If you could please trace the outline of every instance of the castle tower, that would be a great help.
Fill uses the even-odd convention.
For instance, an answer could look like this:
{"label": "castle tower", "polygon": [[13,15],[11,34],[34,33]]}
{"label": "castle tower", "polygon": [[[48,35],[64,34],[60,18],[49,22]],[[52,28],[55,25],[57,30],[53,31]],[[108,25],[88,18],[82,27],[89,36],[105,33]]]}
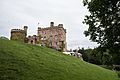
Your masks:
{"label": "castle tower", "polygon": [[27,31],[28,27],[26,26],[24,26],[24,30],[27,37]]}
{"label": "castle tower", "polygon": [[50,22],[50,27],[53,27],[54,26],[54,22]]}
{"label": "castle tower", "polygon": [[54,22],[50,22],[50,26],[45,28],[42,28],[38,27],[38,35],[42,36],[41,37],[41,42],[40,40],[41,44],[41,45],[50,47],[56,49],[56,50],[65,51],[67,50],[66,35],[66,29],[64,29],[63,24],[60,24],[57,26],[54,25]]}
{"label": "castle tower", "polygon": [[11,40],[14,40],[24,42],[26,41],[27,31],[28,27],[26,26],[25,25],[23,30],[21,29],[12,29],[11,32]]}

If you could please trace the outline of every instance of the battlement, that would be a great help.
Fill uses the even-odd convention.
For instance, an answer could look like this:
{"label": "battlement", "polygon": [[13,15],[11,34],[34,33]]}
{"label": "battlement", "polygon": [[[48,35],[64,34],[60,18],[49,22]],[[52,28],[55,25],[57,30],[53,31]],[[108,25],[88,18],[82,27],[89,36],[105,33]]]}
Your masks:
{"label": "battlement", "polygon": [[11,32],[26,32],[24,30],[20,29],[12,29]]}
{"label": "battlement", "polygon": [[[42,27],[38,27],[38,34],[36,35],[40,35],[41,39],[40,40],[41,45],[46,46],[53,48],[57,50],[61,50],[66,51],[67,50],[66,35],[66,29],[64,29],[63,24],[58,24],[57,26],[53,24],[55,23],[53,22],[51,22],[49,27],[43,28]],[[64,47],[63,45],[64,43]]]}
{"label": "battlement", "polygon": [[24,31],[21,29],[13,29],[10,31]]}
{"label": "battlement", "polygon": [[63,27],[63,24],[59,24],[58,27]]}
{"label": "battlement", "polygon": [[23,29],[11,29],[11,33],[26,33],[27,35],[27,28],[29,27],[25,26],[24,25]]}
{"label": "battlement", "polygon": [[53,27],[48,27],[44,28],[38,27],[38,30],[44,30],[55,29],[63,28],[63,26],[55,26]]}
{"label": "battlement", "polygon": [[27,33],[27,28],[29,27],[25,26],[24,25],[23,29],[11,29],[11,40],[16,40],[24,42],[28,39],[26,39]]}
{"label": "battlement", "polygon": [[24,30],[26,28],[27,30],[28,26],[24,26]]}
{"label": "battlement", "polygon": [[64,30],[63,25],[64,24],[59,24],[58,26],[54,26],[54,22],[51,22],[50,25],[50,27],[43,28],[39,27],[38,26],[38,30],[43,30],[54,29],[63,28]]}
{"label": "battlement", "polygon": [[[50,23],[49,27],[44,28],[40,27],[38,27],[38,32],[37,32],[38,34],[37,35],[29,36],[27,38],[27,32],[28,26],[24,26],[23,29],[11,29],[11,38],[9,39],[19,41],[32,44],[39,44],[43,46],[47,46],[53,48],[57,50],[61,50],[65,51],[67,49],[66,45],[67,47],[66,42],[66,29],[64,29],[63,24],[59,24],[56,26],[55,27],[54,22],[50,22]],[[64,48],[63,50],[62,45]],[[64,43],[65,46],[63,46]]]}

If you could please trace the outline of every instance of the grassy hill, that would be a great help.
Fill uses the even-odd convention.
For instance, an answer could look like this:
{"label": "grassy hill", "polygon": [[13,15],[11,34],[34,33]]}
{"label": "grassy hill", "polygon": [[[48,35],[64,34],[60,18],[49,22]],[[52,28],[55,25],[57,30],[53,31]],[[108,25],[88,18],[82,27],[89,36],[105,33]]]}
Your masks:
{"label": "grassy hill", "polygon": [[0,80],[119,80],[117,79],[117,75],[116,73],[106,69],[100,67],[86,62],[80,60],[71,56],[65,55],[59,52],[45,47],[35,46],[28,44],[21,43],[12,41],[4,40],[0,40]]}

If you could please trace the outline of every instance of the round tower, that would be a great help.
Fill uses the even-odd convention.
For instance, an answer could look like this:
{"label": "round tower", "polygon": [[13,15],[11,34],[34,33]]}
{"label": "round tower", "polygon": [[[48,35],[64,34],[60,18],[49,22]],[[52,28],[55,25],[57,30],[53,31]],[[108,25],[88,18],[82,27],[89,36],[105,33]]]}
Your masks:
{"label": "round tower", "polygon": [[27,37],[27,32],[28,26],[24,26],[24,30],[26,34]]}
{"label": "round tower", "polygon": [[50,22],[50,27],[53,27],[54,26],[54,22]]}

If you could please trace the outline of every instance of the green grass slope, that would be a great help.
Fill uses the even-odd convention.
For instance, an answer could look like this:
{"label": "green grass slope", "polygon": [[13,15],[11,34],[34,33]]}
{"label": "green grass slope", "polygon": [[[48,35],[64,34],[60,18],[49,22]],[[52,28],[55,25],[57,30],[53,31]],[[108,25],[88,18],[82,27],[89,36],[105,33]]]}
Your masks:
{"label": "green grass slope", "polygon": [[25,44],[17,42],[5,40],[0,40],[0,80],[118,80],[117,78],[117,74],[111,71],[86,62],[80,60],[71,56],[65,55],[59,52],[45,47],[35,46],[29,44]]}

